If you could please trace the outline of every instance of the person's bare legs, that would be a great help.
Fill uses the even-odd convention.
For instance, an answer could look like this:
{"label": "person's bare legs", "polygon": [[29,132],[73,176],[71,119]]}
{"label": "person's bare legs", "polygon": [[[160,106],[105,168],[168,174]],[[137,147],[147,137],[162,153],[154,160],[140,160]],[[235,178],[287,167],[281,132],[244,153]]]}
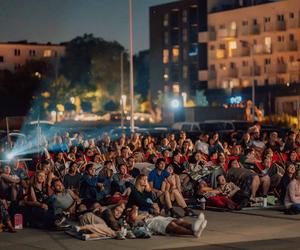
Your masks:
{"label": "person's bare legs", "polygon": [[190,223],[182,219],[178,219],[174,222],[178,225],[180,225],[180,226],[185,228],[189,230],[192,230],[192,223]]}
{"label": "person's bare legs", "polygon": [[270,177],[267,175],[262,177],[261,176],[260,180],[262,184],[263,194],[265,196],[267,196],[270,186],[271,182]]}
{"label": "person's bare legs", "polygon": [[176,189],[172,191],[172,193],[174,197],[174,198],[179,206],[182,208],[186,208],[187,206],[187,205],[181,193]]}
{"label": "person's bare legs", "polygon": [[180,225],[179,225],[174,221],[173,221],[169,223],[166,229],[166,233],[176,235],[194,235],[194,232],[190,229],[188,229]]}
{"label": "person's bare legs", "polygon": [[165,204],[167,209],[171,209],[172,208],[172,204],[170,192],[166,191],[164,194],[164,198]]}
{"label": "person's bare legs", "polygon": [[17,199],[17,188],[16,184],[11,184],[11,201],[16,201]]}
{"label": "person's bare legs", "polygon": [[257,175],[253,177],[252,184],[252,191],[250,199],[254,199],[256,196],[257,191],[260,185],[260,181],[259,176],[258,177]]}

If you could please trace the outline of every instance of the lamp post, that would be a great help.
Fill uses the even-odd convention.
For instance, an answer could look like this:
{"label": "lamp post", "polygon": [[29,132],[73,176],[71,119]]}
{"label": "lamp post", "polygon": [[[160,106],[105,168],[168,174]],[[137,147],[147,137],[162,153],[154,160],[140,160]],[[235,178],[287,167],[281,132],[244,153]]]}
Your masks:
{"label": "lamp post", "polygon": [[120,62],[120,85],[121,91],[120,96],[121,112],[121,129],[123,132],[124,128],[124,97],[123,99],[124,93],[124,62],[123,64],[124,58],[124,51],[121,51]]}
{"label": "lamp post", "polygon": [[131,132],[134,132],[134,91],[133,72],[133,31],[132,22],[133,24],[132,15],[132,0],[129,0],[129,7],[130,25],[130,90],[131,108],[131,112],[130,126]]}
{"label": "lamp post", "polygon": [[253,120],[254,122],[255,112],[255,82],[254,78],[255,74],[255,63],[253,55],[253,44],[249,43],[248,41],[240,40],[241,44],[245,44],[249,48],[250,58],[252,61],[252,71],[250,75],[251,75],[251,79],[252,93],[252,114]]}

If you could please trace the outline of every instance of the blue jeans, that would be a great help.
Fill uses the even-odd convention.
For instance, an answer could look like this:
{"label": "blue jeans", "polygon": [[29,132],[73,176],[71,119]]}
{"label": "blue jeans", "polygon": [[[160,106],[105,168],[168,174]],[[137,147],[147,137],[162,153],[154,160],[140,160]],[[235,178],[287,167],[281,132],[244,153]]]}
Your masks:
{"label": "blue jeans", "polygon": [[300,203],[296,203],[296,204],[291,205],[290,210],[294,211],[295,212],[300,213]]}

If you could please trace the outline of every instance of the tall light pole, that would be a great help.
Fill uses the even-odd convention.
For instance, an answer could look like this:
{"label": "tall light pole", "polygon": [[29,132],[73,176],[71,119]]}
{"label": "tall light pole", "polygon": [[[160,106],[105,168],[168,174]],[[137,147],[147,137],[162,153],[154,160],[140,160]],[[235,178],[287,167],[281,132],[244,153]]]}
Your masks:
{"label": "tall light pole", "polygon": [[134,91],[133,72],[133,27],[132,22],[133,24],[132,15],[132,0],[129,0],[129,7],[130,25],[130,90],[131,108],[131,112],[130,126],[131,132],[134,132]]}
{"label": "tall light pole", "polygon": [[124,51],[121,51],[120,62],[120,85],[121,91],[120,96],[121,112],[121,129],[123,132],[124,128],[124,97],[123,99],[124,91],[124,62],[123,64],[124,58]]}
{"label": "tall light pole", "polygon": [[249,43],[248,41],[240,40],[241,44],[246,44],[249,49],[250,58],[252,61],[252,72],[250,73],[251,77],[252,93],[252,114],[253,120],[254,122],[255,112],[255,78],[254,80],[255,74],[255,65],[253,49],[253,44]]}

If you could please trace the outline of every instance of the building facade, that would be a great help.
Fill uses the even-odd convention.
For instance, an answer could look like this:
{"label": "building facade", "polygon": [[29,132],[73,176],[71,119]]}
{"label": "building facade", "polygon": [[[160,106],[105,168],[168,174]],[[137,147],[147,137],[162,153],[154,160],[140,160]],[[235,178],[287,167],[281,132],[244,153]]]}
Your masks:
{"label": "building facade", "polygon": [[0,43],[0,70],[9,70],[10,72],[14,72],[17,70],[29,60],[39,60],[44,59],[49,61],[55,63],[59,61],[58,59],[65,55],[65,46],[63,45],[46,44],[28,43],[25,41],[20,42],[16,42]]}
{"label": "building facade", "polygon": [[[160,55],[160,61],[167,62],[167,59],[172,60],[172,47],[164,46],[163,13],[173,13],[176,5],[184,6],[178,9],[181,19],[185,16],[184,10],[193,3],[198,9],[206,7],[206,13],[198,11],[198,15],[204,15],[201,20],[207,24],[202,26],[198,23],[203,29],[198,29],[198,48],[203,45],[202,50],[198,50],[198,57],[207,60],[206,67],[200,67],[198,62],[197,74],[194,75],[194,81],[187,83],[180,79],[183,85],[180,91],[185,91],[186,88],[193,89],[198,89],[202,87],[207,87],[206,93],[211,100],[220,98],[224,104],[233,93],[243,93],[245,98],[251,98],[251,85],[255,84],[258,99],[256,105],[262,104],[268,107],[269,111],[277,111],[282,114],[283,107],[299,107],[298,97],[289,97],[298,95],[297,91],[300,80],[300,0],[267,1],[249,0],[225,1],[218,1],[214,0],[200,1],[182,1],[168,5],[161,5],[159,20],[152,21],[150,16],[150,28],[153,21],[158,26],[157,22],[161,22],[160,35],[160,51],[155,51],[157,60]],[[166,85],[166,81],[162,81],[161,77],[174,74],[167,63],[162,63],[160,74],[156,74],[156,83],[160,79],[161,87]],[[150,60],[150,84],[153,85],[152,77],[154,71]],[[185,64],[182,58],[179,65],[183,77]],[[167,86],[176,86],[176,79],[170,78]],[[269,90],[279,88],[281,92],[275,91],[278,95],[269,95]],[[150,47],[150,58],[153,53],[154,46]],[[179,44],[181,51],[184,51],[184,44]],[[186,65],[191,65],[189,56]],[[285,104],[285,93],[289,104]],[[181,27],[181,36],[185,31]],[[188,67],[189,73],[194,70]],[[187,91],[192,95],[194,91]],[[153,44],[153,39],[149,41]],[[163,51],[168,48],[168,52]],[[157,8],[152,10],[158,11]],[[207,50],[205,55],[205,47]]]}
{"label": "building facade", "polygon": [[157,97],[159,91],[166,93],[171,93],[177,95],[180,93],[185,92],[189,94],[193,94],[197,88],[206,88],[206,81],[202,82],[198,80],[198,70],[207,70],[207,43],[199,42],[198,37],[199,32],[207,31],[207,1],[199,0],[187,0],[156,6],[150,8],[150,91],[153,98]]}

